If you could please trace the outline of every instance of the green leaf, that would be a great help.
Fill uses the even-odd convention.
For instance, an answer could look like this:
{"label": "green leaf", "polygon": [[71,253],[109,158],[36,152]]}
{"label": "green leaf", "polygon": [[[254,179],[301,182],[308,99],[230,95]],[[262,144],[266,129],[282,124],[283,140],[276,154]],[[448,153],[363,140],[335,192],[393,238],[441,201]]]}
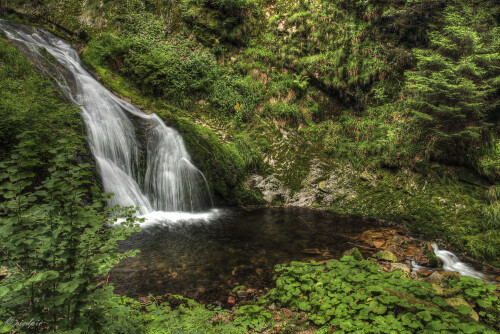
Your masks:
{"label": "green leaf", "polygon": [[468,314],[472,311],[472,307],[471,307],[467,305],[455,305],[454,307],[459,313],[464,315]]}

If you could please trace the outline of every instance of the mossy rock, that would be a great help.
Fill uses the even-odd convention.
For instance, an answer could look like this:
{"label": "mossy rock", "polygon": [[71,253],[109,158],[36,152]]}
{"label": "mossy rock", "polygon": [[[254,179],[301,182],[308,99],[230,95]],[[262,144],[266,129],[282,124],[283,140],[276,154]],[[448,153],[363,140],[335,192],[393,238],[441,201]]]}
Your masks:
{"label": "mossy rock", "polygon": [[360,261],[364,259],[361,253],[357,247],[355,247],[348,250],[343,253],[343,256],[353,256],[356,260]]}
{"label": "mossy rock", "polygon": [[380,251],[375,255],[377,259],[384,261],[393,262],[398,262],[397,256],[392,253],[392,252],[385,250],[381,250],[383,251]]}

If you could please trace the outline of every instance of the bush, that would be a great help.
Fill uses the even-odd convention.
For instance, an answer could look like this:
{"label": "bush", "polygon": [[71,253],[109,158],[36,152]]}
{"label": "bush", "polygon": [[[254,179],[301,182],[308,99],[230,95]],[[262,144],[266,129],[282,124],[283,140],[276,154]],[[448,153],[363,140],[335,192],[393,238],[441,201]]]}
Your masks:
{"label": "bush", "polygon": [[[0,203],[0,211],[3,217],[0,233],[11,236],[0,245],[0,264],[8,269],[9,275],[0,282],[0,314],[3,318],[34,319],[50,330],[70,330],[78,328],[87,333],[89,325],[85,316],[90,305],[94,303],[92,291],[96,288],[95,278],[104,276],[121,258],[133,255],[134,251],[121,254],[116,252],[118,240],[123,240],[138,229],[132,227],[135,220],[131,215],[134,210],[115,208],[102,208],[103,201],[109,199],[109,195],[86,203],[89,197],[87,185],[92,174],[88,164],[75,165],[74,147],[61,139],[53,151],[54,156],[49,169],[50,175],[41,185],[33,190],[34,169],[40,164],[33,149],[36,144],[25,136],[10,159],[0,163],[0,193],[4,199]],[[127,222],[112,229],[103,227],[105,223],[112,224],[120,217],[125,218]]]}

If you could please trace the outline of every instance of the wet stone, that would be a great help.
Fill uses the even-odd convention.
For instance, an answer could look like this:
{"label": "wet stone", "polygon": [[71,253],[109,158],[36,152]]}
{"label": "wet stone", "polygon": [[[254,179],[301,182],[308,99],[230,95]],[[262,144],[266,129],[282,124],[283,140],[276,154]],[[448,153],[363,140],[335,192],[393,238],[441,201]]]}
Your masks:
{"label": "wet stone", "polygon": [[409,274],[411,270],[411,266],[409,264],[397,263],[391,263],[390,265],[389,272],[397,271],[401,271]]}

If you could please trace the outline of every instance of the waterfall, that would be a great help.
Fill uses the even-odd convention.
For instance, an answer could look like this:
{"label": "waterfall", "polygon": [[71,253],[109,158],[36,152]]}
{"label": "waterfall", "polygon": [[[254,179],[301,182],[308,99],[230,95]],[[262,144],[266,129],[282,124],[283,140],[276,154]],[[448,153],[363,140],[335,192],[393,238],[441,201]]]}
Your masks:
{"label": "waterfall", "polygon": [[476,278],[483,280],[487,280],[486,276],[482,273],[474,269],[460,261],[458,257],[450,251],[444,250],[439,249],[436,244],[432,244],[432,247],[436,256],[442,261],[443,265],[443,270],[448,271],[453,271],[458,272],[461,276],[468,276]]}
{"label": "waterfall", "polygon": [[[89,144],[102,180],[105,191],[114,193],[108,205],[132,206],[139,207],[139,214],[158,216],[157,212],[200,212],[210,210],[213,206],[206,179],[200,171],[193,165],[179,133],[173,129],[166,126],[156,114],[147,115],[134,106],[120,99],[99,83],[83,68],[78,54],[67,42],[40,28],[31,27],[0,20],[0,27],[6,34],[8,38],[39,59],[45,58],[41,50],[45,49],[57,60],[58,66],[52,65],[57,75],[51,74],[71,102],[81,107],[81,114],[86,126]],[[71,74],[74,87],[70,86],[62,72]]]}

